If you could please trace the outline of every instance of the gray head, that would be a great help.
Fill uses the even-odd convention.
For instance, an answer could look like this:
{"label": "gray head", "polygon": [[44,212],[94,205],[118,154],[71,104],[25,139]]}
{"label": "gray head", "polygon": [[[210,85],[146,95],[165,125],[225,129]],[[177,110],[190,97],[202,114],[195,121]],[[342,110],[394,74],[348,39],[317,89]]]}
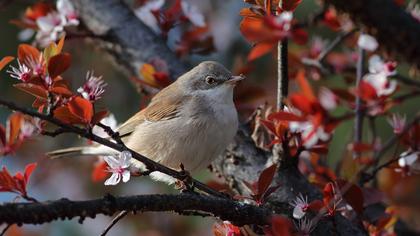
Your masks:
{"label": "gray head", "polygon": [[177,81],[180,84],[189,91],[210,90],[219,90],[219,88],[233,89],[233,88],[237,81],[243,80],[243,77],[237,76],[232,76],[231,72],[227,70],[224,66],[217,62],[213,61],[206,61],[201,63],[179,78]]}

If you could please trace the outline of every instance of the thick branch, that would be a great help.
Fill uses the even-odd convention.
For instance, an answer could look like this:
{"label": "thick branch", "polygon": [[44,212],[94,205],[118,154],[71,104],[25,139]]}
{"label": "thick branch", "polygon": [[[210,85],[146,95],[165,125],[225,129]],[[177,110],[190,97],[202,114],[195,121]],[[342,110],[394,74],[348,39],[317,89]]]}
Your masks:
{"label": "thick branch", "polygon": [[399,55],[407,61],[420,67],[420,23],[402,8],[398,7],[393,0],[354,0],[350,1],[334,0],[323,0],[327,3],[334,5],[337,9],[348,13],[356,23],[361,23],[367,27],[367,32],[375,36],[380,43],[381,47],[394,54]]}
{"label": "thick branch", "polygon": [[160,37],[152,32],[142,21],[138,19],[127,5],[123,1],[117,0],[74,0],[73,3],[77,9],[78,13],[84,24],[94,35],[99,36],[105,41],[96,40],[95,44],[111,54],[115,62],[121,66],[128,76],[138,75],[138,70],[143,63],[147,63],[154,58],[160,58],[167,62],[169,69],[169,74],[172,78],[176,78],[185,72],[187,66],[178,59],[175,55],[167,46],[165,41]]}
{"label": "thick branch", "polygon": [[230,200],[195,194],[163,195],[155,194],[157,195],[145,195],[122,197],[115,197],[108,195],[103,198],[99,199],[83,201],[72,201],[67,199],[63,199],[38,203],[8,203],[0,205],[0,224],[40,224],[57,220],[71,219],[78,216],[81,222],[87,217],[94,218],[97,214],[111,215],[123,210],[135,212],[154,212],[171,211],[181,214],[185,211],[196,211],[208,213],[223,220],[228,220],[237,225],[253,224],[262,225],[268,224],[269,218],[271,211],[261,207],[240,203]]}
{"label": "thick branch", "polygon": [[[229,145],[225,153],[216,160],[213,164],[214,169],[225,178],[230,187],[242,195],[249,196],[249,191],[242,181],[252,182],[256,181],[260,173],[266,166],[267,160],[270,159],[272,154],[256,147],[250,136],[249,127],[242,125],[233,143]],[[272,194],[268,202],[269,207],[273,209],[276,213],[291,216],[293,210],[290,204],[296,197],[300,193],[312,200],[317,199],[321,199],[322,195],[318,188],[308,182],[305,176],[301,175],[298,169],[293,166],[283,167],[281,166],[273,181],[272,185],[280,185],[280,187],[276,192]],[[365,235],[362,230],[343,217],[338,214],[334,218],[338,229],[334,229],[334,222],[330,219],[323,219],[317,225],[319,225],[311,235],[329,235],[334,230],[338,230],[338,235],[347,235],[352,236]]]}

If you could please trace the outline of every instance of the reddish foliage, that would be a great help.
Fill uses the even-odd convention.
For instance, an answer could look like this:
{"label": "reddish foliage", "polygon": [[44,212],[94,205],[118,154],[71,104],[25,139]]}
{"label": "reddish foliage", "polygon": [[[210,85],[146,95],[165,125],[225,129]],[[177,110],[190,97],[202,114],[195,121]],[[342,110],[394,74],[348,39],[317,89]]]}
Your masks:
{"label": "reddish foliage", "polygon": [[227,221],[225,221],[220,224],[216,223],[214,224],[212,229],[213,233],[214,236],[243,236],[243,235],[240,230],[240,228],[234,225]]}
{"label": "reddish foliage", "polygon": [[54,112],[54,117],[66,123],[73,124],[90,124],[92,120],[94,113],[93,108],[93,104],[89,101],[81,97],[76,96],[76,97],[71,98],[69,102],[63,106],[57,108]]}
{"label": "reddish foliage", "polygon": [[23,115],[20,113],[13,113],[13,114],[9,116],[8,121],[6,127],[0,125],[0,138],[2,146],[0,146],[0,156],[2,155],[6,155],[14,152],[20,145],[22,141],[23,140],[19,138],[19,134],[21,126],[23,119]]}
{"label": "reddish foliage", "polygon": [[7,56],[5,57],[0,60],[0,71],[8,64],[13,60],[15,59],[13,58],[15,57]]}
{"label": "reddish foliage", "polygon": [[71,59],[71,58],[70,54],[66,53],[60,53],[50,58],[48,64],[48,72],[50,77],[53,78],[54,78],[60,75],[70,67]]}
{"label": "reddish foliage", "polygon": [[102,160],[99,160],[101,161],[97,161],[94,165],[94,168],[92,172],[91,178],[93,182],[101,182],[105,180],[108,177],[109,173],[108,171],[107,173],[107,168],[108,166],[106,162]]}
{"label": "reddish foliage", "polygon": [[18,172],[13,176],[11,176],[6,167],[3,167],[2,171],[0,171],[0,192],[13,192],[19,194],[24,198],[28,197],[27,192],[27,184],[32,173],[38,164],[34,163],[33,163],[28,165],[25,168],[24,174]]}
{"label": "reddish foliage", "polygon": [[181,38],[176,47],[176,52],[179,57],[185,56],[191,53],[203,54],[207,54],[215,50],[214,46],[213,39],[212,35],[208,35],[209,27],[195,27],[188,31],[184,32]]}
{"label": "reddish foliage", "polygon": [[342,193],[342,195],[344,199],[353,209],[356,212],[360,215],[362,215],[364,207],[364,198],[362,190],[356,185],[347,181],[343,180],[337,180],[336,182]]}
{"label": "reddish foliage", "polygon": [[292,235],[293,225],[291,221],[287,218],[282,216],[277,215],[271,218],[271,226],[270,228],[266,228],[264,231],[267,236],[290,236]]}
{"label": "reddish foliage", "polygon": [[260,175],[258,181],[253,183],[249,183],[245,181],[244,182],[248,188],[249,188],[252,193],[251,196],[254,201],[259,205],[263,204],[271,194],[275,191],[280,187],[279,185],[270,187],[271,184],[275,174],[277,170],[277,165],[274,164],[269,167],[263,170]]}

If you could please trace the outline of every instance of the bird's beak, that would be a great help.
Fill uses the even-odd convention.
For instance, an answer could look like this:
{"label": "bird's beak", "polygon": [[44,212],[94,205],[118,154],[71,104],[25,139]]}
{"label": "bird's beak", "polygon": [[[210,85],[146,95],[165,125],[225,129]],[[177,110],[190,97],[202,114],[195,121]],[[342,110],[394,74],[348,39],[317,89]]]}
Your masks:
{"label": "bird's beak", "polygon": [[231,85],[235,85],[240,81],[245,79],[246,78],[242,75],[238,75],[240,76],[231,76],[231,78],[224,83],[226,83]]}

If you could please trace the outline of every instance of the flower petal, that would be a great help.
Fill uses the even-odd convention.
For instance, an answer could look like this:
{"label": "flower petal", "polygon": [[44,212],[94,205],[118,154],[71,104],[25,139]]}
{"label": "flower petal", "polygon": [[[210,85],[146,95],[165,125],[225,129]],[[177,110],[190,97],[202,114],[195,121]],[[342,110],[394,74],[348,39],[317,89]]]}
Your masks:
{"label": "flower petal", "polygon": [[122,178],[123,182],[128,182],[130,179],[130,171],[129,170],[125,170],[122,175]]}
{"label": "flower petal", "polygon": [[107,163],[111,169],[114,169],[119,167],[119,161],[113,156],[104,156],[104,159]]}
{"label": "flower petal", "polygon": [[110,178],[109,178],[105,181],[104,185],[115,185],[119,183],[121,178],[120,174],[116,173],[113,173]]}

